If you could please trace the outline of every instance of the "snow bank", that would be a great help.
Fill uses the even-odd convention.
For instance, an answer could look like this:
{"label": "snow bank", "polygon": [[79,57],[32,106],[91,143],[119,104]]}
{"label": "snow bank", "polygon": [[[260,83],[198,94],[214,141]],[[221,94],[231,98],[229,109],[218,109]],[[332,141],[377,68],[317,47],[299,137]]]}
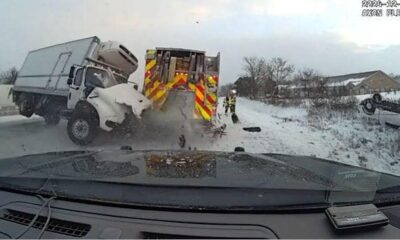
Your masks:
{"label": "snow bank", "polygon": [[[396,147],[398,143],[399,135],[397,130],[383,127],[374,119],[365,119],[357,112],[347,115],[336,114],[332,112],[321,112],[317,119],[310,119],[307,113],[307,109],[303,107],[279,107],[243,98],[237,98],[237,111],[241,124],[235,125],[229,122],[229,118],[225,116],[225,121],[229,123],[227,129],[227,136],[215,142],[211,149],[216,150],[232,151],[235,146],[243,146],[248,152],[261,153],[271,152],[287,154],[313,156],[363,167],[369,168],[380,171],[400,174],[400,164],[395,164],[399,159]],[[241,127],[259,126],[263,130],[259,133],[244,132]]]}
{"label": "snow bank", "polygon": [[14,103],[12,101],[12,96],[9,96],[9,94],[10,90],[13,85],[10,85],[0,84],[0,108],[3,107],[15,106],[14,105]]}

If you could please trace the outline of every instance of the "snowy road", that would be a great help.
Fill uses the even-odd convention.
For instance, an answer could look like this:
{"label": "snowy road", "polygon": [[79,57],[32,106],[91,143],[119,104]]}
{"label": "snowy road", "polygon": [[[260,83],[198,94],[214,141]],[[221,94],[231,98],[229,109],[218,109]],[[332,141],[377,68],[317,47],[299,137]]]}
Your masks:
{"label": "snowy road", "polygon": [[[297,107],[278,107],[238,97],[237,106],[237,111],[241,124],[233,124],[230,118],[221,114],[221,121],[227,122],[227,134],[218,139],[212,139],[206,136],[188,140],[187,145],[193,148],[205,150],[232,151],[238,146],[244,147],[247,152],[269,152],[313,156],[324,158],[383,171],[396,173],[400,172],[400,164],[392,164],[399,159],[383,146],[379,149],[374,148],[375,140],[387,136],[396,141],[396,135],[390,130],[379,131],[372,129],[367,129],[357,120],[340,119],[325,123],[325,128],[315,128],[308,118],[306,109]],[[88,147],[77,146],[69,140],[66,130],[66,121],[62,121],[56,126],[46,126],[43,120],[39,116],[28,119],[21,116],[8,116],[0,118],[0,153],[2,158],[27,154],[62,150],[118,148],[123,145],[130,145],[134,149],[179,149],[178,142],[175,136],[160,133],[160,131],[140,132],[132,136],[101,133],[96,141]],[[252,127],[254,126],[261,127],[262,131],[259,133],[243,132],[242,127]]]}

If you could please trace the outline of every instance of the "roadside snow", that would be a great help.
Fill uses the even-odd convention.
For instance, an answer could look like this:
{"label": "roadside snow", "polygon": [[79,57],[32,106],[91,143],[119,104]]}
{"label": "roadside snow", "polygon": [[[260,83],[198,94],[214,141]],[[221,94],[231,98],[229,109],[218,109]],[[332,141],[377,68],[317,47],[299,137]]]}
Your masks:
{"label": "roadside snow", "polygon": [[[248,152],[263,153],[272,152],[277,153],[312,156],[364,167],[385,172],[400,174],[399,159],[395,147],[399,138],[398,130],[382,127],[375,122],[371,125],[367,124],[370,119],[363,119],[359,113],[355,113],[354,116],[344,116],[321,112],[321,116],[314,120],[309,118],[305,108],[297,107],[278,107],[242,98],[237,98],[237,113],[241,122],[238,126],[230,123],[229,118],[224,116],[225,120],[228,124],[226,136],[210,148],[214,150],[221,150],[232,151],[233,146],[243,146]],[[262,131],[258,133],[244,132],[241,127],[261,126]]]}
{"label": "roadside snow", "polygon": [[33,120],[35,119],[39,119],[40,117],[35,115],[30,118],[27,118],[21,115],[11,115],[9,116],[4,116],[0,117],[0,123],[12,123],[12,124],[20,122],[28,121],[28,122]]}

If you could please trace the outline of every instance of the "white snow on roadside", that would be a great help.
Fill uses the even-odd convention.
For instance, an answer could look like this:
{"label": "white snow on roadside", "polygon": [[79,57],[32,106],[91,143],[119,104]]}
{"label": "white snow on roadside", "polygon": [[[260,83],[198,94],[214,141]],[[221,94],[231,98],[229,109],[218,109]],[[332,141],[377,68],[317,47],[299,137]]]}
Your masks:
{"label": "white snow on roadside", "polygon": [[31,121],[37,119],[41,118],[40,117],[35,115],[30,118],[25,117],[21,115],[12,115],[8,116],[1,116],[0,119],[0,123],[15,123],[27,121]]}
{"label": "white snow on roadside", "polygon": [[[397,130],[385,128],[379,125],[366,126],[362,117],[357,112],[354,119],[349,119],[339,116],[334,117],[329,120],[322,119],[318,124],[324,128],[317,128],[307,117],[307,112],[305,108],[295,107],[278,107],[242,98],[238,98],[237,103],[237,113],[241,122],[240,126],[228,123],[227,134],[224,139],[216,142],[212,149],[231,151],[234,146],[243,146],[248,152],[263,153],[270,152],[288,154],[312,156],[316,156],[322,158],[391,173],[400,174],[400,168],[399,164],[391,165],[391,163],[398,161],[400,156],[396,156],[391,153],[391,146],[386,146],[383,142],[395,144],[399,136]],[[241,128],[245,126],[259,126],[263,130],[259,133],[253,133],[245,132]],[[229,122],[228,118],[225,122]]]}

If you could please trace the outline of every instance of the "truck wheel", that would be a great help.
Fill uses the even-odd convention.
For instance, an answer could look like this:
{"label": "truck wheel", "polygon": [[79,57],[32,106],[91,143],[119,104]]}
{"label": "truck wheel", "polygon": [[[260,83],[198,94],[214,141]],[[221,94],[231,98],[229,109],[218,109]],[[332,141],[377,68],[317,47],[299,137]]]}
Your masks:
{"label": "truck wheel", "polygon": [[57,125],[60,121],[60,116],[59,116],[55,114],[50,114],[52,115],[46,115],[44,116],[45,122],[48,125]]}
{"label": "truck wheel", "polygon": [[32,116],[34,112],[33,101],[32,97],[29,97],[31,96],[25,94],[21,94],[20,98],[18,102],[19,111],[21,115],[28,117],[30,117]]}
{"label": "truck wheel", "polygon": [[71,118],[69,119],[67,129],[68,134],[71,140],[75,143],[81,145],[86,145],[92,142],[97,134],[98,132],[98,121],[97,121],[90,116],[92,115],[85,113],[87,114],[73,114]]}

